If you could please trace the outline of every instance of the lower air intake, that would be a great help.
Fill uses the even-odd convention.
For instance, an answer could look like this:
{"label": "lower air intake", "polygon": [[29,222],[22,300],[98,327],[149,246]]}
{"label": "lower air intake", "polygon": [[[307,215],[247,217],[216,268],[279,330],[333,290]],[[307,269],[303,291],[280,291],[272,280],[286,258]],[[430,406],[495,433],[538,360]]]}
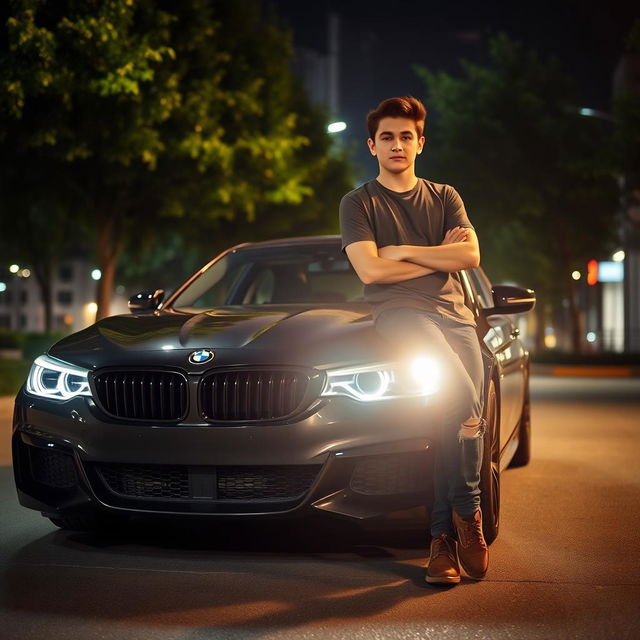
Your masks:
{"label": "lower air intake", "polygon": [[423,492],[430,486],[431,469],[428,465],[424,452],[405,454],[393,454],[367,457],[358,461],[352,475],[350,483],[351,489],[358,493],[368,495],[385,495],[406,493]]}
{"label": "lower air intake", "polygon": [[64,489],[74,487],[78,481],[74,461],[72,455],[54,450],[47,450],[34,447],[28,447],[31,475],[34,481],[38,483],[59,489]]}
{"label": "lower air intake", "polygon": [[201,500],[256,502],[263,501],[288,501],[302,497],[309,489],[320,469],[320,465],[303,465],[239,467],[229,466],[210,467],[155,465],[112,465],[97,465],[98,473],[110,491],[120,496],[129,498],[186,501]]}

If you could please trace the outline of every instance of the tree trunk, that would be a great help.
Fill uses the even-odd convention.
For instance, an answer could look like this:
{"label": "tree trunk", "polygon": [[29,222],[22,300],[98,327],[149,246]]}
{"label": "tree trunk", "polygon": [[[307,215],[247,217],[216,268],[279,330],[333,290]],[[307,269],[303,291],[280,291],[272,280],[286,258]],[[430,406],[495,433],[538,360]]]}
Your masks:
{"label": "tree trunk", "polygon": [[571,276],[572,266],[574,262],[571,242],[564,228],[558,229],[558,237],[561,242],[562,267],[562,277],[567,282],[566,289],[568,296],[571,325],[571,338],[572,352],[577,354],[582,352],[582,323],[577,301],[577,293],[576,282]]}
{"label": "tree trunk", "polygon": [[536,319],[535,342],[537,352],[542,352],[546,349],[545,336],[545,303],[537,299],[535,309]]}
{"label": "tree trunk", "polygon": [[47,263],[35,262],[32,261],[32,266],[36,280],[39,286],[42,301],[44,309],[45,332],[49,334],[52,330],[52,290],[51,275],[54,270],[55,266],[52,262]]}
{"label": "tree trunk", "polygon": [[52,290],[50,277],[46,277],[44,282],[40,282],[41,292],[44,309],[45,333],[49,333],[53,330],[52,315]]}
{"label": "tree trunk", "polygon": [[110,303],[114,286],[116,266],[124,246],[124,231],[121,217],[118,214],[101,219],[98,227],[97,240],[97,247],[98,263],[101,273],[101,277],[97,284],[97,306],[96,321],[110,315]]}

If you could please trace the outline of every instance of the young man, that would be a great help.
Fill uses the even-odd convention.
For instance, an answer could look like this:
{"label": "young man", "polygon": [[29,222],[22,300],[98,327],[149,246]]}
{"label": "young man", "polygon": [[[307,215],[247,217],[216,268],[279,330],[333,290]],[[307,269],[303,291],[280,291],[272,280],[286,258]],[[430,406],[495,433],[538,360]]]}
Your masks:
{"label": "young man", "polygon": [[478,266],[480,259],[478,240],[459,195],[451,186],[431,182],[415,175],[415,159],[422,151],[425,139],[423,133],[426,111],[420,100],[408,96],[387,99],[367,115],[369,152],[378,159],[379,171],[377,178],[346,194],[340,204],[342,247],[365,288],[365,298],[372,304],[376,330],[405,353],[415,344],[426,346],[439,363],[443,381],[441,396],[444,411],[441,425],[429,425],[437,434],[430,554],[426,582],[438,584],[460,583],[460,564],[470,578],[483,579],[488,566],[488,551],[482,532],[479,483],[485,425],[482,415],[484,371],[473,314],[466,304],[457,271]]}

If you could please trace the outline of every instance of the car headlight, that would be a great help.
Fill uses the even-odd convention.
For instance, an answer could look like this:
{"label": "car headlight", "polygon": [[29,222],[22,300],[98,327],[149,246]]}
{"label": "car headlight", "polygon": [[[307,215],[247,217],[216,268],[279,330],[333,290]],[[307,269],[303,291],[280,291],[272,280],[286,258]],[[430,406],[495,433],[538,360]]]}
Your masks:
{"label": "car headlight", "polygon": [[361,401],[373,401],[434,395],[439,389],[440,374],[437,362],[434,358],[419,356],[408,362],[390,363],[384,363],[328,370],[325,385],[321,396],[331,396],[342,395]]}
{"label": "car headlight", "polygon": [[46,355],[37,357],[32,366],[26,384],[27,392],[34,395],[51,399],[66,400],[78,396],[91,396],[88,380],[88,370],[56,359]]}

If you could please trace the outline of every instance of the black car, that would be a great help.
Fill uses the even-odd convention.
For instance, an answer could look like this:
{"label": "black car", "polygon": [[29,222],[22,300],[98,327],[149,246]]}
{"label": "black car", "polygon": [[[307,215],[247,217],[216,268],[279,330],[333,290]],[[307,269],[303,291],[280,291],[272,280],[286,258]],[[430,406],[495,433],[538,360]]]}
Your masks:
{"label": "black car", "polygon": [[[110,316],[58,342],[34,362],[28,378],[16,397],[12,441],[15,477],[20,504],[39,511],[61,528],[88,529],[105,526],[134,513],[232,518],[269,518],[312,513],[335,514],[368,523],[394,520],[398,513],[423,513],[431,498],[432,425],[438,414],[439,385],[437,364],[430,360],[428,344],[409,361],[401,359],[376,332],[361,283],[341,250],[340,236],[332,235],[241,244],[220,254],[163,302],[164,291],[139,293],[128,302],[133,315]],[[529,392],[529,354],[520,341],[512,314],[532,309],[536,299],[532,290],[491,284],[481,268],[459,271],[467,303],[477,318],[477,332],[485,363],[485,414],[488,420],[482,476],[482,502],[486,539],[494,540],[499,524],[500,473],[507,465],[527,464],[530,445]]]}

